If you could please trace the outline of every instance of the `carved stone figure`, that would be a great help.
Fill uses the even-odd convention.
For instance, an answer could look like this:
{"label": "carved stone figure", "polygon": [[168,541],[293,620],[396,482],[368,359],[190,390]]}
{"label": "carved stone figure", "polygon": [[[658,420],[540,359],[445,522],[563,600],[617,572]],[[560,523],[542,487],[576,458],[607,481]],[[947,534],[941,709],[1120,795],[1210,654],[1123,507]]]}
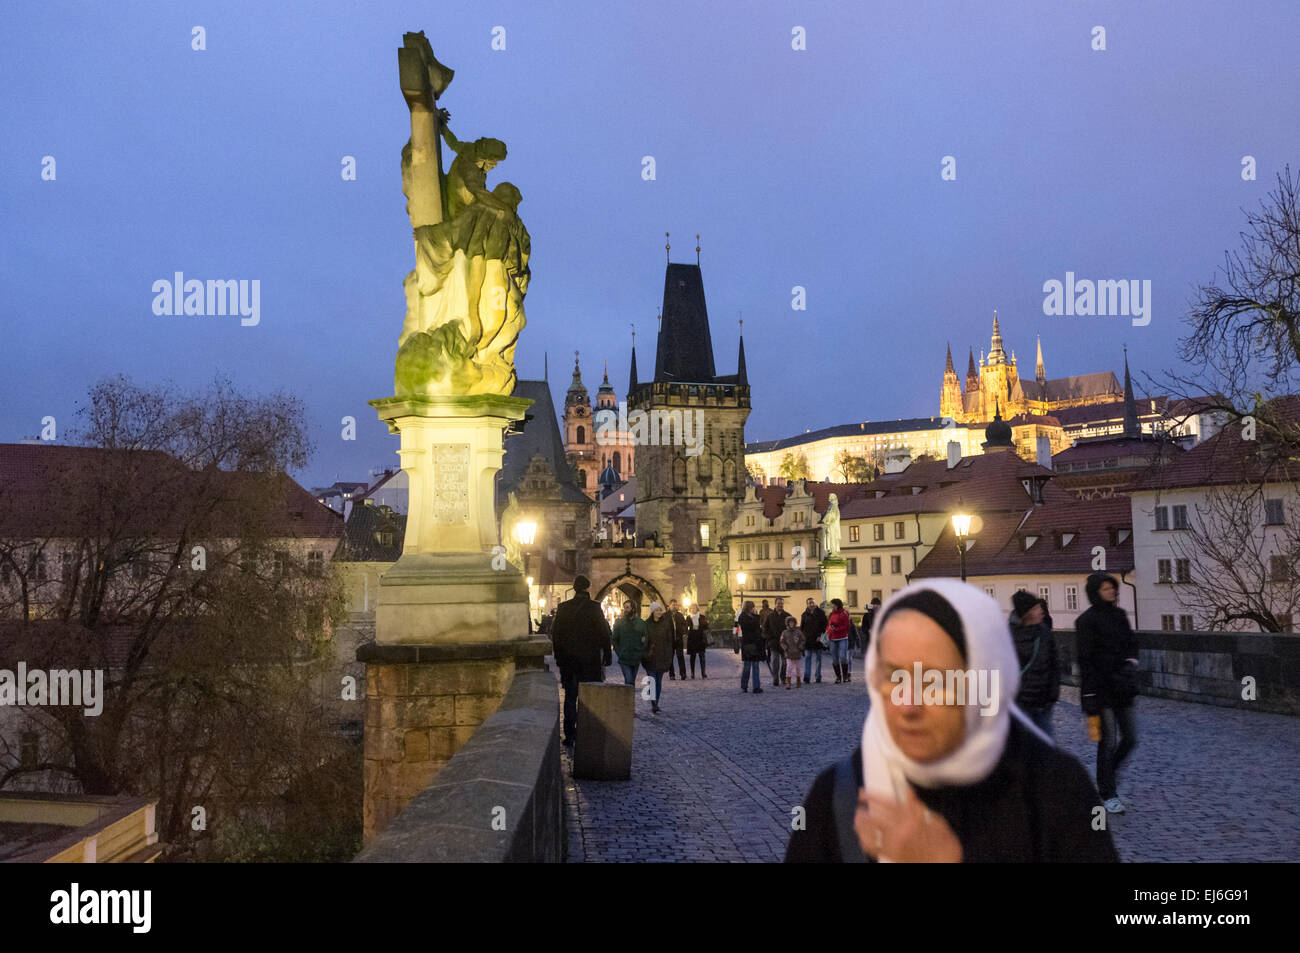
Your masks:
{"label": "carved stone figure", "polygon": [[[435,59],[424,33],[405,34],[405,46],[399,52],[402,90],[411,112],[412,134],[402,153],[403,189],[414,234],[416,265],[404,281],[407,308],[395,368],[395,392],[398,397],[489,394],[509,395],[515,384],[514,348],[525,321],[523,302],[529,280],[530,238],[516,212],[522,196],[514,185],[505,181],[488,190],[485,176],[507,155],[505,143],[489,137],[463,143],[445,126],[451,115],[436,104],[454,74]],[[457,155],[443,175],[440,138]]]}
{"label": "carved stone figure", "polygon": [[836,494],[832,493],[829,496],[829,504],[822,518],[821,528],[822,532],[822,546],[824,555],[829,558],[838,558],[840,553],[840,514]]}

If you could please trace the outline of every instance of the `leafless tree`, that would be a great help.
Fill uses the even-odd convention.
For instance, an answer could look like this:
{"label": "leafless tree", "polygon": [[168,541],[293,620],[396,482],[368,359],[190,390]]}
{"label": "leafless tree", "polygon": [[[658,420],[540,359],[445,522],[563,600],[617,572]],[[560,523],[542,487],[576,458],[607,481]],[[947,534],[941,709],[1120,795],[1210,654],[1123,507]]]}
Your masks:
{"label": "leafless tree", "polygon": [[1300,526],[1293,517],[1269,523],[1266,499],[1280,500],[1283,509],[1293,509],[1298,499],[1294,485],[1250,483],[1212,487],[1189,515],[1189,528],[1170,536],[1170,575],[1174,593],[1181,606],[1191,611],[1198,625],[1212,631],[1240,627],[1234,623],[1250,622],[1267,632],[1290,631],[1290,620],[1300,611],[1300,581],[1295,568],[1300,562]]}
{"label": "leafless tree", "polygon": [[194,807],[205,808],[208,832],[223,831],[226,843],[241,840],[231,832],[250,826],[264,832],[280,795],[346,753],[311,686],[327,662],[327,641],[343,614],[342,586],[291,541],[294,514],[286,512],[288,469],[304,466],[309,452],[300,401],[282,395],[248,398],[220,380],[198,395],[136,386],[120,376],[92,387],[75,441],[97,452],[49,459],[78,461],[0,489],[0,640],[6,659],[26,659],[29,668],[103,669],[105,673],[104,709],[97,718],[62,706],[27,710],[47,741],[41,761],[26,764],[0,750],[0,787],[34,774],[91,794],[146,794],[159,798],[159,835],[178,855],[211,848],[214,838],[193,828]]}

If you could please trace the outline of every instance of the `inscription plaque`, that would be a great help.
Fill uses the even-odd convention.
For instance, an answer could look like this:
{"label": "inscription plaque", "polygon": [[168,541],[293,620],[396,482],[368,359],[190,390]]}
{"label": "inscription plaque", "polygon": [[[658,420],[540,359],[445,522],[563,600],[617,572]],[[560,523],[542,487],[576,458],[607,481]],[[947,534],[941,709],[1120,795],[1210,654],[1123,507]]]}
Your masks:
{"label": "inscription plaque", "polygon": [[433,521],[435,525],[450,525],[467,523],[469,519],[469,474],[470,452],[469,443],[434,446],[433,451],[432,479],[433,487]]}

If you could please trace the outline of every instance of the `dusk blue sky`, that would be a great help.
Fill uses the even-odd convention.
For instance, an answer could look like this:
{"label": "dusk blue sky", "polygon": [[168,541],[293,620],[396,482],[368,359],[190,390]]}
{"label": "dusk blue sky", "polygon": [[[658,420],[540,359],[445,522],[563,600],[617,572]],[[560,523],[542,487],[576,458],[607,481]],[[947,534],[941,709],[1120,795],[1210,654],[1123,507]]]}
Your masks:
{"label": "dusk blue sky", "polygon": [[[964,375],[968,347],[987,348],[993,308],[1028,377],[1040,333],[1049,377],[1121,369],[1125,342],[1135,371],[1171,369],[1188,299],[1237,245],[1245,208],[1256,208],[1285,164],[1300,165],[1300,4],[1292,2],[771,2],[535,3],[47,3],[10,5],[0,37],[0,242],[0,442],[35,436],[47,414],[66,431],[91,382],[112,373],[199,389],[220,372],[249,394],[283,388],[305,399],[317,452],[301,483],[364,478],[372,466],[396,463],[396,442],[365,401],[389,395],[412,247],[400,181],[400,151],[410,131],[395,64],[403,31],[425,29],[439,59],[457,72],[443,100],[459,138],[501,137],[510,156],[488,179],[517,184],[534,254],[517,370],[539,378],[548,351],[553,394],[562,403],[576,348],[593,392],[606,359],[620,395],[627,385],[630,322],[636,322],[642,373],[651,369],[668,230],[674,261],[693,262],[698,231],[718,373],[735,372],[738,312],[743,312],[753,409],[745,434],[753,442],[844,422],[937,414],[945,341]],[[1126,317],[1044,317],[1042,283],[1070,271],[1083,278],[1150,279],[1154,293],[1151,325],[1134,328]],[[238,317],[154,316],[152,282],[178,271],[189,277],[261,280],[261,324],[242,328]],[[942,156],[957,157],[957,181],[940,180]],[[358,440],[339,439],[344,415],[357,417]],[[1258,180],[1242,181],[1242,156],[1257,157]],[[356,156],[357,181],[341,180],[342,156]],[[1106,27],[1106,52],[1090,49],[1093,26]],[[791,310],[793,286],[806,287],[807,311]],[[807,51],[791,50],[792,27],[806,28]],[[57,180],[41,181],[44,155],[56,157]],[[206,51],[191,50],[192,26],[206,28]],[[642,180],[642,156],[655,156],[657,179]],[[506,51],[490,48],[496,25],[506,27]]]}

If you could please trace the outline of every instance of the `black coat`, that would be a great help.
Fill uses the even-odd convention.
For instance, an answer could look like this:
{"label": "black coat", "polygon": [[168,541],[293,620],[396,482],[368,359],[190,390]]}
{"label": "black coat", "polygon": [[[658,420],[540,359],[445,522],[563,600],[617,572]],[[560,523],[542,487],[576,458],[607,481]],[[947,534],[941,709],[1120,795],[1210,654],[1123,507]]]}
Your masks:
{"label": "black coat", "polygon": [[785,619],[791,615],[784,610],[773,609],[763,622],[762,629],[764,638],[769,651],[779,651],[780,637],[786,626]]}
{"label": "black coat", "polygon": [[1126,612],[1115,603],[1107,603],[1098,595],[1101,582],[1114,579],[1103,573],[1095,573],[1087,578],[1086,591],[1092,606],[1076,619],[1077,650],[1080,673],[1080,702],[1085,715],[1096,715],[1106,708],[1128,708],[1137,692],[1137,667],[1127,660],[1139,658],[1137,641]]}
{"label": "black coat", "polygon": [[1013,613],[1010,618],[1011,632],[1022,671],[1016,704],[1023,709],[1042,708],[1054,703],[1059,699],[1060,687],[1060,669],[1051,616],[1045,613],[1042,621],[1032,626],[1019,625],[1020,618]]}
{"label": "black coat", "polygon": [[[913,787],[918,797],[927,807],[943,816],[962,844],[964,862],[1119,862],[1109,830],[1093,830],[1092,822],[1100,798],[1086,770],[1074,757],[1046,743],[1014,719],[1005,752],[992,773],[982,781],[969,786],[928,789]],[[842,862],[832,804],[834,766],[819,774],[805,800],[806,830],[792,832],[785,858],[785,862]],[[857,785],[862,785],[861,748],[852,753]]]}
{"label": "black coat", "polygon": [[684,645],[684,640],[689,627],[688,621],[680,611],[670,610],[665,613],[670,618],[673,632],[672,647],[675,649],[681,649]]}
{"label": "black coat", "polygon": [[869,608],[863,612],[860,628],[862,633],[861,638],[861,648],[865,651],[869,647],[871,634],[871,627],[874,621],[876,611],[879,607]]}
{"label": "black coat", "polygon": [[696,654],[704,652],[707,646],[707,634],[709,622],[706,616],[702,612],[699,616],[699,624],[698,628],[694,625],[690,613],[685,616],[687,627],[686,649],[691,654]]}
{"label": "black coat", "polygon": [[763,634],[760,628],[757,616],[753,614],[742,614],[738,621],[741,631],[741,657],[744,662],[766,660],[768,653]]}
{"label": "black coat", "polygon": [[556,609],[551,635],[555,660],[561,671],[574,670],[581,681],[604,681],[604,667],[612,663],[611,632],[607,621],[598,604],[591,600],[587,592],[578,591],[573,598],[562,603]]}
{"label": "black coat", "polygon": [[826,614],[820,607],[815,606],[811,609],[805,609],[801,618],[800,627],[805,637],[805,651],[823,651],[817,639],[826,631],[828,620]]}

